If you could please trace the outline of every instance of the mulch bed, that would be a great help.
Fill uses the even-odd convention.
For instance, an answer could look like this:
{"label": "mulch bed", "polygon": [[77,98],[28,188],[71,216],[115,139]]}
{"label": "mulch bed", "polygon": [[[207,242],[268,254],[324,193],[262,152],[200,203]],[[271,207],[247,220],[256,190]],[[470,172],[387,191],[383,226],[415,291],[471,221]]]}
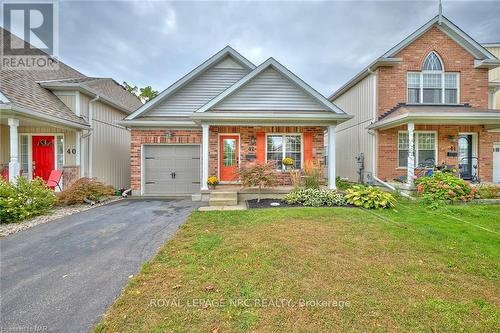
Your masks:
{"label": "mulch bed", "polygon": [[[248,208],[252,209],[257,208],[277,208],[298,207],[303,207],[300,205],[292,205],[288,204],[280,199],[261,199],[258,203],[256,198],[251,200],[247,200],[247,202]],[[279,206],[272,206],[271,203],[279,203]]]}

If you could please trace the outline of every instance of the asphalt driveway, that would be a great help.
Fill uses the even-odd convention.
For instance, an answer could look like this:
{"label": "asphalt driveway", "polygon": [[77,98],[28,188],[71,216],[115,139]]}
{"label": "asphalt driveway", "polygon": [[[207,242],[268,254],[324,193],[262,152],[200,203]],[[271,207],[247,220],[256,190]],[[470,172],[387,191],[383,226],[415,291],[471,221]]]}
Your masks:
{"label": "asphalt driveway", "polygon": [[197,205],[188,199],[178,200],[123,200],[60,219],[0,239],[0,288],[1,294],[0,331],[88,332],[118,295],[127,282],[129,275],[137,273],[142,263],[152,257],[160,246],[173,234]]}

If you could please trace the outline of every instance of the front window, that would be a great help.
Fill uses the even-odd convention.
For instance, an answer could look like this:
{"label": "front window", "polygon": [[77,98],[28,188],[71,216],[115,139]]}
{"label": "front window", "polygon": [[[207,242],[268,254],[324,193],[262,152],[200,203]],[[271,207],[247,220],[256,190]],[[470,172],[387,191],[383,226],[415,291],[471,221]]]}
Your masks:
{"label": "front window", "polygon": [[301,169],[302,149],[302,142],[301,135],[291,135],[273,134],[267,136],[267,161],[276,161],[278,169],[284,169],[282,161],[285,157],[289,157],[293,159],[294,163],[293,167],[296,169]]}
{"label": "front window", "polygon": [[56,136],[56,160],[57,164],[56,166],[57,170],[62,170],[64,163],[64,141],[63,136]]}
{"label": "front window", "polygon": [[[436,144],[436,133],[432,132],[415,132],[414,146],[415,160],[415,166],[432,166],[436,164],[436,153],[437,149]],[[398,166],[406,168],[408,160],[408,154],[409,140],[408,132],[399,132],[398,137],[398,156],[399,162]]]}
{"label": "front window", "polygon": [[28,177],[29,173],[29,139],[28,135],[20,135],[20,139],[19,148],[20,149],[19,158],[21,173],[24,177]]}
{"label": "front window", "polygon": [[439,57],[435,52],[431,52],[427,57],[425,61],[421,72],[409,72],[407,76],[408,103],[413,104],[458,104],[459,100],[459,73],[450,73],[444,72],[444,67]]}

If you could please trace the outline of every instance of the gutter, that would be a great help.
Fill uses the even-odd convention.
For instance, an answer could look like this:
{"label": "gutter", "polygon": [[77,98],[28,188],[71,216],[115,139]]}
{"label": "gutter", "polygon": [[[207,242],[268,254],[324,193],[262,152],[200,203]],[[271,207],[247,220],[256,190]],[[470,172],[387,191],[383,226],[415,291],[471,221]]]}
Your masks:
{"label": "gutter", "polygon": [[96,97],[89,101],[88,121],[90,125],[90,129],[88,134],[89,140],[89,159],[88,170],[89,168],[88,174],[89,178],[93,178],[93,140],[92,136],[93,132],[93,119],[94,103],[99,100],[100,97],[97,95]]}
{"label": "gutter", "polygon": [[6,107],[8,105],[2,105],[1,110],[11,110],[34,118],[48,121],[74,128],[85,129],[89,129],[89,125],[79,123],[49,115],[36,112],[26,108],[21,107],[14,105],[10,105]]}

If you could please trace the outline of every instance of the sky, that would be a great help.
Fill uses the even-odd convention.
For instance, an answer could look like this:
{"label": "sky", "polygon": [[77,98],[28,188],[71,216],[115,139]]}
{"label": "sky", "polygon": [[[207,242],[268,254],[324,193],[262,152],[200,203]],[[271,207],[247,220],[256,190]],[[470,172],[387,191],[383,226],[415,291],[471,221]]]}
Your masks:
{"label": "sky", "polygon": [[[350,79],[372,61],[424,24],[438,13],[438,1],[326,1],[232,2],[212,1],[195,2],[139,1],[63,1],[59,8],[60,47],[59,56],[61,60],[89,76],[111,77],[120,83],[124,81],[140,87],[150,85],[156,90],[163,90],[224,47],[230,45],[256,65],[272,56],[322,94],[328,96]],[[443,14],[479,42],[500,42],[500,1],[443,1]]]}

